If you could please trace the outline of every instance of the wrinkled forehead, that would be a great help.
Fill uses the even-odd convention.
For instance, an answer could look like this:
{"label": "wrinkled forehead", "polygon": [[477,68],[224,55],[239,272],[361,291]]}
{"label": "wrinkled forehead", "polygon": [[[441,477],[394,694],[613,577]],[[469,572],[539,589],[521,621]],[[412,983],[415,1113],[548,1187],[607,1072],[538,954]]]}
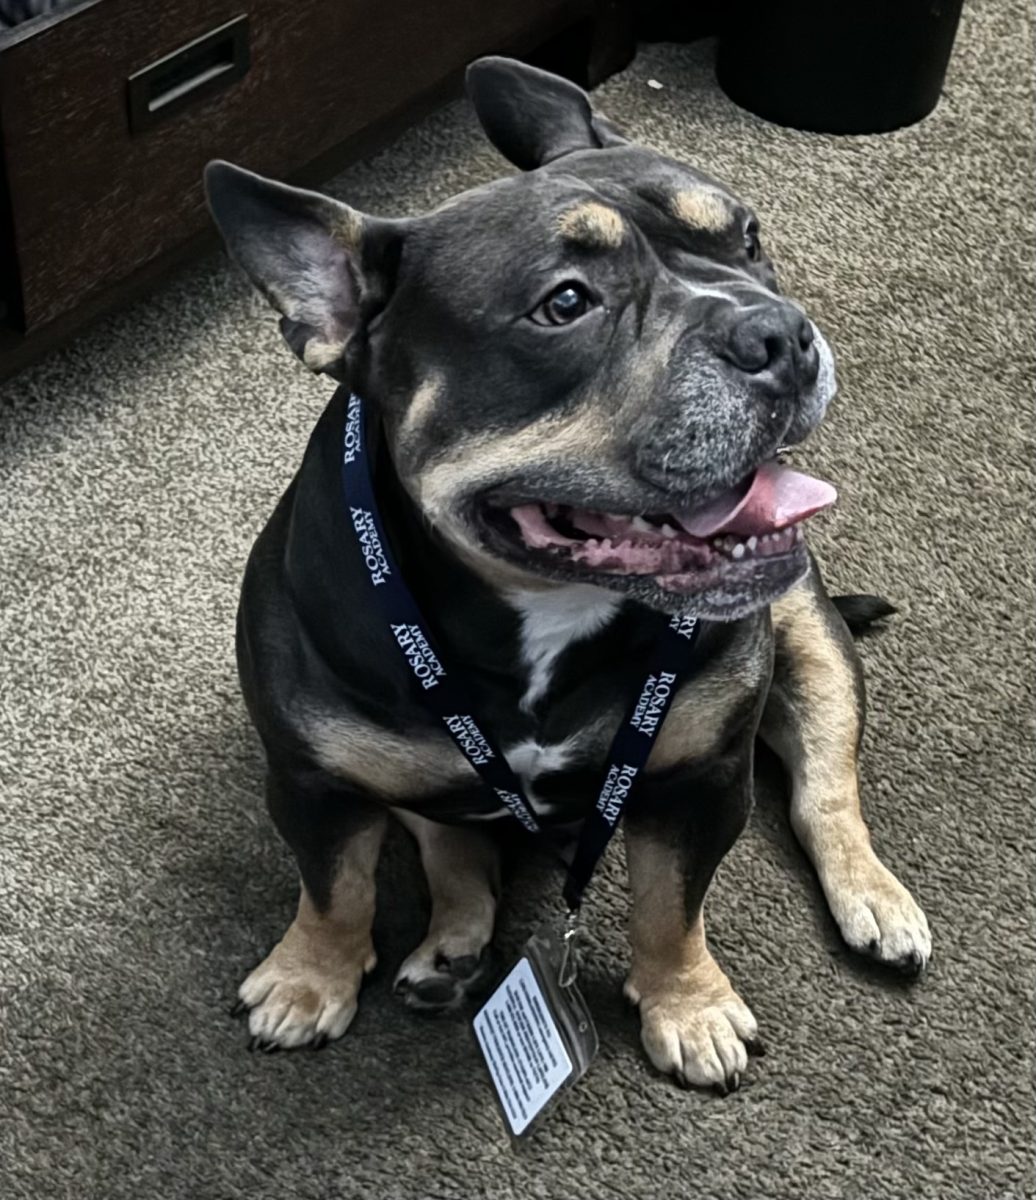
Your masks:
{"label": "wrinkled forehead", "polygon": [[509,177],[453,198],[424,220],[420,241],[421,258],[429,273],[459,282],[460,277],[490,275],[499,287],[518,276],[546,276],[583,257],[601,259],[644,243],[681,241],[704,255],[740,233],[749,211],[726,187],[699,171],[637,146],[573,153],[537,171]]}
{"label": "wrinkled forehead", "polygon": [[597,150],[574,153],[542,169],[545,174],[562,173],[580,180],[620,208],[649,236],[656,234],[685,237],[689,235],[720,235],[740,229],[749,212],[745,204],[724,185],[701,171],[641,146],[627,146],[604,151]]}

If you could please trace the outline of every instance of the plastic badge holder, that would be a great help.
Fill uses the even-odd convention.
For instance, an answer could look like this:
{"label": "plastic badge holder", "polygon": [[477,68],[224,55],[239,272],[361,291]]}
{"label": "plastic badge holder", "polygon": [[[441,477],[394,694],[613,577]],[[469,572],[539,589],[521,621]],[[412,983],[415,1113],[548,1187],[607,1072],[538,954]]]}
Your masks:
{"label": "plastic badge holder", "polygon": [[586,1073],[598,1049],[598,1035],[586,1003],[575,982],[576,970],[572,927],[562,933],[546,924],[529,939],[518,961],[474,1018],[474,1031],[485,1060],[506,1127],[513,1138],[521,1138],[531,1132],[562,1095]]}

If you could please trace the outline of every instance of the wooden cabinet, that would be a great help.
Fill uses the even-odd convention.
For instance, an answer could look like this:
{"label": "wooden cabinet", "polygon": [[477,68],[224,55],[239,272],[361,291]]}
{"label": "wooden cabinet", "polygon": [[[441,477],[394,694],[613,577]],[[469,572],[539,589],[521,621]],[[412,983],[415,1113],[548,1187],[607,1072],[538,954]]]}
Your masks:
{"label": "wooden cabinet", "polygon": [[567,30],[585,28],[587,49],[603,11],[618,7],[595,0],[244,0],[83,0],[76,7],[0,33],[0,132],[3,160],[0,182],[0,302],[3,306],[0,374],[137,289],[197,247],[208,228],[200,182],[205,161],[220,156],[280,178],[314,180],[371,148],[457,88],[465,63],[485,52],[525,53]]}

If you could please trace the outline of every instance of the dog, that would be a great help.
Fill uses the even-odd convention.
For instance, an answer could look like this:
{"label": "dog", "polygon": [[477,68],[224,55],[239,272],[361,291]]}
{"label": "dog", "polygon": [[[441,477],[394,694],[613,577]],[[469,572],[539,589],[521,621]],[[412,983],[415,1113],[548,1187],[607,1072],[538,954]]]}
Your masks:
{"label": "dog", "polygon": [[[390,812],[416,839],[432,902],[427,936],[399,967],[395,987],[415,1009],[450,1008],[482,985],[498,899],[500,842],[526,836],[419,698],[406,662],[372,605],[370,579],[343,498],[340,470],[349,391],[376,410],[381,445],[374,472],[383,521],[407,580],[449,661],[467,670],[477,711],[518,774],[543,828],[571,832],[595,805],[608,747],[634,691],[658,611],[701,620],[697,667],[682,681],[623,819],[631,893],[629,999],[639,1010],[643,1046],[655,1067],[687,1084],[727,1091],[737,1086],[757,1041],[757,1022],[707,948],[702,906],[714,871],[745,825],[752,801],[753,750],[757,733],[779,754],[791,779],[791,825],[814,866],[840,933],[852,949],[907,972],[920,972],[932,951],[925,914],[873,851],[858,801],[857,758],[865,712],[861,669],[845,619],[826,593],[801,523],[834,499],[830,486],[788,470],[776,457],[815,429],[836,390],[832,352],[816,324],[781,292],[754,214],[730,189],[699,171],[629,142],[575,84],[512,60],[491,56],[468,68],[467,91],[489,139],[521,172],[473,189],[416,218],[385,220],[217,161],[206,169],[207,200],[231,256],[280,315],[281,333],[304,365],[343,384],[315,426],[299,471],[252,549],[243,584],[236,635],[244,699],[267,754],[269,814],[296,858],[302,886],[296,918],[269,955],[239,987],[253,1045],[271,1049],[323,1044],[348,1030],[374,951],[375,868]],[[887,612],[873,599],[841,602],[855,624]]]}

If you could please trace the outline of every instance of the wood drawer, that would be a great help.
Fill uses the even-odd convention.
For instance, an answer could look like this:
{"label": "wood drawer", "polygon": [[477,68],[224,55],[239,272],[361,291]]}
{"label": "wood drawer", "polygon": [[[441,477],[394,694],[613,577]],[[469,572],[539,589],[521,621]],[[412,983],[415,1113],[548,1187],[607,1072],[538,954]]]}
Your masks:
{"label": "wood drawer", "polygon": [[[200,181],[205,161],[221,156],[274,176],[291,177],[327,151],[444,83],[474,56],[495,50],[525,50],[596,10],[593,0],[232,0],[87,0],[77,8],[0,34],[0,124],[5,182],[1,204],[0,293],[8,302],[8,323],[29,334],[95,301],[152,260],[165,259],[206,225]],[[150,64],[239,17],[247,18],[248,69],[238,78],[146,127],[132,130],[127,80]],[[197,67],[218,76],[223,47]]]}

